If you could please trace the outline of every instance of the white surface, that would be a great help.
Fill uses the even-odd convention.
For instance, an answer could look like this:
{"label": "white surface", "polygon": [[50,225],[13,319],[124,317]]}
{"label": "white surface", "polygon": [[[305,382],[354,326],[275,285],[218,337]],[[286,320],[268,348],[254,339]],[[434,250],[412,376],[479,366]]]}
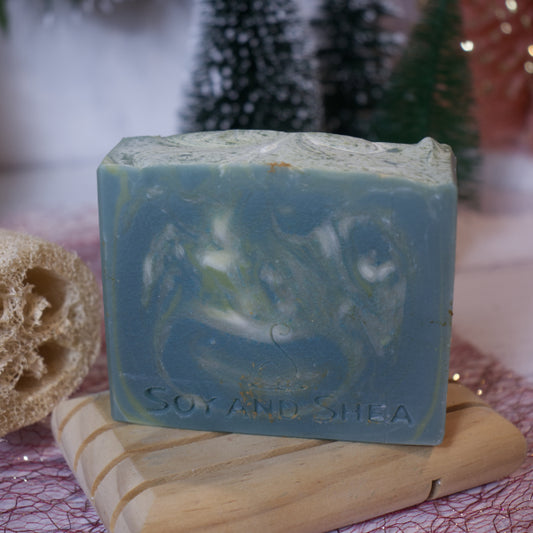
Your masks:
{"label": "white surface", "polygon": [[491,214],[461,210],[459,214],[454,313],[454,331],[484,352],[495,356],[511,369],[533,380],[533,205],[530,210],[516,214]]}
{"label": "white surface", "polygon": [[195,27],[193,0],[153,0],[149,2],[120,2],[111,13],[87,12],[73,6],[71,0],[8,0],[7,6],[10,19],[9,35],[0,33],[0,168],[33,167],[84,161],[92,157],[102,158],[123,136],[171,134],[178,129],[178,114],[189,77]]}
{"label": "white surface", "polygon": [[95,210],[97,206],[96,169],[100,161],[96,157],[84,164],[68,164],[36,170],[20,170],[0,173],[0,226],[5,225],[17,218],[29,213],[55,212],[59,211],[63,213],[91,209]]}
{"label": "white surface", "polygon": [[470,341],[483,352],[492,354],[505,363],[507,367],[533,379],[533,262],[521,265],[511,265],[463,272],[459,271],[456,277],[454,324],[457,333]]}

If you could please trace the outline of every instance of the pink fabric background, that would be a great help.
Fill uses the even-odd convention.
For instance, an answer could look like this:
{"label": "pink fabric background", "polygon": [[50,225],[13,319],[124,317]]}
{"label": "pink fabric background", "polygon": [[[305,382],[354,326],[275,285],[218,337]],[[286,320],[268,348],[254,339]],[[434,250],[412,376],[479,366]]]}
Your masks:
{"label": "pink fabric background", "polygon": [[[479,352],[466,342],[454,337],[451,358],[451,372],[461,373],[460,383],[474,390],[482,389],[482,398],[520,429],[528,440],[528,457],[520,469],[507,479],[446,497],[338,530],[343,533],[402,532],[533,532],[533,384],[512,373],[490,357]],[[95,510],[86,498],[54,442],[50,428],[50,416],[42,421],[0,438],[0,532],[106,532]],[[43,218],[13,222],[14,229],[25,229],[76,251],[100,278],[99,247],[96,214],[90,213],[43,224]],[[102,353],[76,395],[107,389],[107,375],[104,345]]]}

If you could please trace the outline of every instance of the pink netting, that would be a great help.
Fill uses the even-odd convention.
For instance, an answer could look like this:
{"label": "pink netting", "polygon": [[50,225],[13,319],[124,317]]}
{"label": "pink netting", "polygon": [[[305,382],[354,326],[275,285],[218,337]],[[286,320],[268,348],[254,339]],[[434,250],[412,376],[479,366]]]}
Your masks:
{"label": "pink netting", "polygon": [[[402,532],[522,532],[533,531],[533,384],[507,370],[497,362],[459,339],[455,339],[452,347],[451,370],[461,375],[460,382],[473,390],[481,389],[483,399],[518,427],[528,440],[528,457],[520,469],[507,479],[370,520],[366,522],[338,530],[343,533]],[[98,515],[83,493],[54,442],[48,417],[43,421],[10,434],[0,440],[0,532],[106,532]],[[48,225],[31,221],[17,224],[16,228],[29,228],[33,233],[58,242],[68,249],[76,250],[82,259],[100,276],[99,247],[95,212],[87,216]],[[105,348],[77,394],[100,391],[107,388]]]}

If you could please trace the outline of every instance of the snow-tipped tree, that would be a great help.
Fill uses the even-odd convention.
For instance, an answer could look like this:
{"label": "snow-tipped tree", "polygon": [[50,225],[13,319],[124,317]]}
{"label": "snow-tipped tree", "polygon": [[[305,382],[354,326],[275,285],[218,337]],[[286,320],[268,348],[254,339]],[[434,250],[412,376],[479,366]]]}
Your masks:
{"label": "snow-tipped tree", "polygon": [[183,131],[242,129],[270,129],[284,131],[307,131],[319,128],[320,106],[313,69],[305,50],[303,26],[293,0],[203,0],[201,43],[197,65],[192,76],[192,86],[184,109],[181,114]]}
{"label": "snow-tipped tree", "polygon": [[395,49],[394,34],[384,29],[382,24],[385,17],[392,15],[383,0],[322,0],[318,14],[313,24],[318,36],[317,58],[324,113],[323,129],[328,132],[367,138],[369,134],[369,125],[373,112],[383,95],[383,89],[389,70],[390,57]]}
{"label": "snow-tipped tree", "polygon": [[470,71],[467,56],[461,47],[462,37],[462,24],[459,0],[427,0],[419,21],[412,32],[403,54],[393,72],[376,116],[373,128],[376,138],[381,141],[408,143],[416,143],[427,136],[451,146],[457,158],[457,172],[460,195],[464,198],[472,199],[473,189],[473,172],[478,160],[478,131],[472,108],[473,102]]}

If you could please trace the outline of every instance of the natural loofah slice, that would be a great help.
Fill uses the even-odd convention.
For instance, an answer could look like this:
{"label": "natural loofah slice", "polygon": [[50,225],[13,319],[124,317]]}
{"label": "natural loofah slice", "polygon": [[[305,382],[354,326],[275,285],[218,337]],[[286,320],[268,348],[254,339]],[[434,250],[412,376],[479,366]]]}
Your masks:
{"label": "natural loofah slice", "polygon": [[0,230],[0,436],[42,419],[49,413],[58,402],[67,396],[79,385],[100,350],[101,334],[101,307],[100,290],[92,273],[79,257],[57,245],[26,234]]}

